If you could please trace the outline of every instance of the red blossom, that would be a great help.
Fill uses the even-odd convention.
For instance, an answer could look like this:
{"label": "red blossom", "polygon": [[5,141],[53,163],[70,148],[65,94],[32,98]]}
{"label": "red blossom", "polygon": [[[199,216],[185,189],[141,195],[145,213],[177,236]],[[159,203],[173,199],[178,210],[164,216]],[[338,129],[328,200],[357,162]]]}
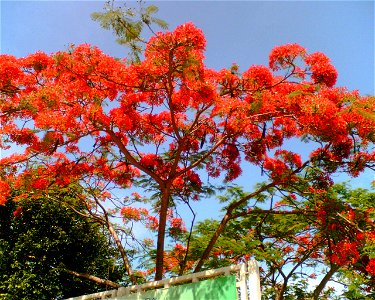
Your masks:
{"label": "red blossom", "polygon": [[143,155],[140,161],[141,164],[147,168],[151,169],[155,169],[156,168],[162,164],[162,160],[160,156],[153,154],[147,154]]}
{"label": "red blossom", "polygon": [[306,53],[306,49],[297,44],[287,44],[285,45],[279,46],[274,48],[271,52],[269,56],[269,65],[272,70],[279,70],[280,68],[284,68],[290,66],[297,57],[304,57],[305,53]]}
{"label": "red blossom", "polygon": [[311,76],[315,83],[322,83],[331,88],[336,83],[337,75],[337,71],[330,62],[329,58],[324,54],[320,52],[316,52],[306,56],[305,60],[306,64],[310,67],[312,74]]}
{"label": "red blossom", "polygon": [[370,274],[375,275],[375,259],[370,259],[369,262],[366,267],[366,272],[367,270]]}
{"label": "red blossom", "polygon": [[202,186],[202,182],[198,174],[192,171],[188,171],[190,172],[187,172],[187,175],[190,182],[193,186],[200,188]]}
{"label": "red blossom", "polygon": [[332,245],[332,252],[331,257],[332,261],[341,266],[355,263],[359,260],[360,256],[359,250],[358,248],[359,244],[360,243],[356,242],[345,241],[340,241],[335,244]]}
{"label": "red blossom", "polygon": [[172,183],[174,187],[175,188],[180,190],[183,189],[185,182],[181,176],[177,177],[176,179],[174,179]]}
{"label": "red blossom", "polygon": [[184,223],[182,219],[180,218],[173,218],[170,220],[170,224],[169,233],[171,236],[177,236],[184,232],[186,232],[186,228]]}
{"label": "red blossom", "polygon": [[44,190],[50,185],[50,181],[48,179],[44,178],[38,178],[31,183],[31,187],[35,189]]}
{"label": "red blossom", "polygon": [[157,218],[153,216],[149,215],[146,220],[146,227],[152,230],[156,231],[158,229],[159,223]]}
{"label": "red blossom", "polygon": [[13,212],[13,216],[15,217],[19,217],[21,215],[22,211],[22,207],[20,206],[18,206]]}
{"label": "red blossom", "polygon": [[257,89],[266,88],[272,85],[273,81],[273,76],[271,72],[267,67],[263,66],[251,66],[248,70],[244,72],[242,76],[243,76],[244,84],[245,89],[255,90]]}
{"label": "red blossom", "polygon": [[292,252],[294,249],[290,246],[289,245],[287,246],[284,248],[283,247],[283,252],[286,253]]}
{"label": "red blossom", "polygon": [[140,221],[142,217],[142,215],[148,214],[147,210],[139,208],[129,207],[131,206],[126,206],[121,209],[121,215],[122,215],[125,222],[129,221],[127,220]]}
{"label": "red blossom", "polygon": [[10,187],[8,183],[6,181],[0,180],[0,205],[4,205],[6,203],[7,199],[10,194]]}

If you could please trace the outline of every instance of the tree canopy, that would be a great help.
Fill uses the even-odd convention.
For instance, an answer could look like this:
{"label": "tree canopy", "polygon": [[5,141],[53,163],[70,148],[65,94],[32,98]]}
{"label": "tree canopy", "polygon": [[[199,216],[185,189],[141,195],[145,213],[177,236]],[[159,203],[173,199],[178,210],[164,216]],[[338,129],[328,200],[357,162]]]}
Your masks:
{"label": "tree canopy", "polygon": [[[367,168],[374,168],[374,117],[375,99],[335,86],[337,72],[327,56],[320,52],[310,53],[300,45],[290,44],[274,47],[269,56],[269,66],[253,65],[243,71],[236,65],[218,70],[208,69],[204,63],[205,38],[203,32],[191,23],[186,23],[169,32],[159,32],[148,41],[142,61],[134,62],[112,58],[96,48],[86,44],[53,54],[39,52],[20,59],[6,54],[0,56],[0,99],[2,147],[18,144],[17,152],[1,159],[1,202],[5,204],[10,182],[25,190],[45,191],[51,188],[65,187],[78,182],[85,188],[75,196],[83,202],[92,218],[107,226],[119,249],[129,278],[134,284],[137,278],[128,254],[134,244],[121,242],[110,219],[119,212],[127,225],[140,220],[150,229],[156,229],[155,279],[161,279],[167,270],[169,253],[166,248],[167,236],[186,229],[178,213],[178,206],[190,207],[191,201],[200,201],[205,208],[204,198],[209,188],[207,178],[220,184],[228,184],[241,176],[252,179],[246,164],[254,165],[265,177],[265,181],[253,190],[223,198],[223,219],[218,222],[200,255],[189,267],[199,272],[210,257],[217,241],[232,220],[261,213],[267,216],[281,214],[312,219],[314,226],[337,233],[337,238],[328,239],[315,232],[299,242],[303,248],[322,242],[326,248],[326,260],[335,265],[347,265],[359,260],[358,250],[365,239],[372,244],[374,238],[373,219],[364,217],[363,212],[336,203],[329,197],[334,175],[343,172],[356,177]],[[132,193],[132,187],[154,190],[153,196]],[[365,270],[372,273],[375,260],[371,256]],[[365,232],[356,230],[356,221],[365,222]],[[128,196],[115,199],[117,190],[129,192]],[[152,202],[153,212],[141,206],[146,200]],[[178,251],[185,257],[189,250],[188,243]],[[135,240],[130,226],[125,232],[130,240]],[[115,209],[106,207],[104,203],[111,203]],[[188,270],[186,262],[181,272]]]}
{"label": "tree canopy", "polygon": [[[329,224],[322,226],[321,221],[310,211],[301,211],[292,215],[280,210],[264,210],[262,201],[249,212],[230,221],[214,246],[211,256],[204,264],[210,268],[217,268],[248,260],[250,255],[261,262],[261,283],[264,299],[327,299],[333,299],[339,295],[331,289],[325,289],[329,281],[336,280],[346,299],[366,299],[374,295],[374,282],[375,276],[371,270],[372,266],[369,262],[374,252],[374,246],[371,236],[363,237],[373,225],[367,223],[366,218],[373,218],[373,201],[374,193],[361,189],[352,190],[344,184],[336,184],[329,188],[326,196],[330,199],[331,205],[335,205],[336,211],[326,210],[326,220]],[[190,264],[201,256],[203,250],[202,245],[206,245],[218,225],[218,220],[206,220],[197,224],[193,232],[188,260]],[[230,189],[230,198],[241,197],[242,192],[240,187]],[[172,269],[176,274],[182,264],[184,257],[177,257]],[[356,220],[348,219],[343,213],[356,210]],[[341,241],[341,236],[352,236],[352,241],[357,247],[350,246],[347,241]],[[306,199],[306,205],[316,201],[311,193]],[[186,245],[187,233],[179,238],[180,244]],[[279,205],[287,205],[289,199],[285,198],[279,201]],[[267,195],[262,195],[268,198],[275,195],[275,191],[269,190]],[[311,283],[311,279],[317,282],[315,287]],[[339,246],[339,250],[333,248]]]}
{"label": "tree canopy", "polygon": [[9,201],[0,208],[0,289],[1,299],[61,299],[99,291],[107,285],[105,280],[88,280],[87,274],[93,274],[100,279],[106,279],[111,283],[110,287],[121,286],[112,284],[121,280],[122,276],[121,268],[116,261],[117,254],[108,238],[102,231],[101,226],[73,212],[62,200],[71,202],[68,194],[63,197],[60,193],[59,198],[61,203],[51,200],[51,196],[24,199],[17,202]]}

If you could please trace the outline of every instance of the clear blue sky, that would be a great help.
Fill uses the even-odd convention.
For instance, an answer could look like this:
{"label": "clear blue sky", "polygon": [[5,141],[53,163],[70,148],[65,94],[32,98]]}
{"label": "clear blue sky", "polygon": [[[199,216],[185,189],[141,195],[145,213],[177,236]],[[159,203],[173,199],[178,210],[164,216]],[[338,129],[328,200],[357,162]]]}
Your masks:
{"label": "clear blue sky", "polygon": [[[311,51],[322,51],[330,57],[339,72],[338,85],[344,85],[351,89],[358,89],[363,94],[374,94],[374,1],[207,1],[147,1],[160,7],[159,16],[170,24],[170,29],[187,21],[192,21],[205,32],[207,40],[206,62],[208,66],[218,69],[229,66],[234,62],[238,63],[243,70],[253,64],[266,64],[269,52],[275,45],[297,42]],[[40,50],[51,52],[66,49],[70,43],[79,44],[85,42],[96,45],[108,53],[120,57],[126,55],[127,51],[116,44],[111,33],[100,28],[99,24],[91,20],[90,13],[94,11],[101,11],[104,1],[7,1],[1,0],[1,52],[21,56]]]}
{"label": "clear blue sky", "polygon": [[[149,1],[145,4],[153,3],[160,8],[158,16],[167,21],[172,29],[184,22],[191,21],[204,31],[207,41],[206,64],[212,68],[219,69],[230,66],[235,62],[244,70],[253,64],[267,64],[269,51],[275,46],[286,43],[298,43],[307,48],[309,52],[322,51],[328,55],[339,72],[338,85],[347,86],[350,90],[357,89],[363,94],[374,94],[374,1],[368,1],[235,1],[167,1],[161,2]],[[107,53],[119,57],[127,55],[127,49],[117,45],[111,32],[101,29],[98,23],[92,21],[90,15],[93,11],[101,11],[105,1],[7,1],[1,0],[1,52],[21,56],[40,50],[47,52],[54,52],[65,49],[71,44],[89,43],[97,46]],[[373,179],[373,174],[368,172],[364,178],[358,180],[358,185],[364,184],[366,187]]]}

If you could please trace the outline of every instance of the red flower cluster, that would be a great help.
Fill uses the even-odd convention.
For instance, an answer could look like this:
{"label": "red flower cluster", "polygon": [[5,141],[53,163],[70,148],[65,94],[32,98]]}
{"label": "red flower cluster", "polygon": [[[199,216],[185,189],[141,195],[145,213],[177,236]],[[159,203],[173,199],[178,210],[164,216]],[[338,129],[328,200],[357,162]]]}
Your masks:
{"label": "red flower cluster", "polygon": [[333,245],[332,246],[332,251],[331,258],[333,262],[341,266],[352,264],[356,263],[360,257],[360,254],[358,249],[359,243],[359,242],[340,241]]}
{"label": "red flower cluster", "polygon": [[322,83],[331,88],[336,83],[337,77],[337,72],[330,62],[329,58],[324,54],[320,52],[316,52],[306,56],[305,60],[306,64],[310,67],[312,74],[311,76],[315,83]]}
{"label": "red flower cluster", "polygon": [[366,267],[366,272],[367,270],[370,274],[375,275],[375,259],[370,259],[369,262]]}
{"label": "red flower cluster", "polygon": [[8,183],[6,181],[0,180],[0,205],[4,205],[6,203],[7,199],[7,198],[10,194],[10,187]]}
{"label": "red flower cluster", "polygon": [[271,86],[273,82],[273,76],[271,72],[267,67],[263,66],[251,66],[248,70],[243,73],[242,77],[244,81],[244,88],[249,90],[253,90],[264,89]]}
{"label": "red flower cluster", "polygon": [[158,229],[159,225],[158,219],[156,217],[149,215],[146,220],[146,227],[154,231],[156,231]]}
{"label": "red flower cluster", "polygon": [[31,185],[32,188],[40,190],[44,190],[49,186],[50,182],[48,179],[44,178],[39,178],[35,180],[34,180]]}
{"label": "red flower cluster", "polygon": [[275,71],[278,70],[288,67],[292,66],[291,65],[297,57],[304,57],[306,53],[306,49],[297,44],[287,44],[285,45],[279,46],[274,48],[271,52],[269,56],[269,65],[271,69]]}
{"label": "red flower cluster", "polygon": [[121,215],[123,216],[124,222],[133,221],[141,221],[139,220],[146,218],[144,217],[148,217],[148,210],[144,208],[136,208],[128,206],[126,206],[121,209]]}
{"label": "red flower cluster", "polygon": [[172,218],[170,221],[170,225],[169,232],[170,236],[175,237],[177,237],[183,233],[186,232],[186,228],[184,223],[182,219],[180,218]]}
{"label": "red flower cluster", "polygon": [[163,164],[162,158],[159,156],[155,154],[146,154],[144,155],[143,155],[140,161],[140,164],[151,170],[154,170],[159,167]]}

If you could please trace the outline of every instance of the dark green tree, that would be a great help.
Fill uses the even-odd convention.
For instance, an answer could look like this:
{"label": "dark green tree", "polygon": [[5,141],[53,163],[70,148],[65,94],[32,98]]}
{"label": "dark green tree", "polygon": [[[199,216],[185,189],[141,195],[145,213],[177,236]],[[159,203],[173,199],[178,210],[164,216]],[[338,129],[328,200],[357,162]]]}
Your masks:
{"label": "dark green tree", "polygon": [[[120,282],[123,272],[116,264],[116,255],[100,225],[94,223],[74,212],[65,203],[72,203],[68,196],[61,202],[52,201],[47,195],[34,198],[22,199],[16,202],[8,201],[4,206],[0,206],[0,299],[58,299],[96,292],[102,290],[104,285],[111,289],[119,286],[116,282]],[[75,207],[76,211],[82,211],[82,207]]]}

